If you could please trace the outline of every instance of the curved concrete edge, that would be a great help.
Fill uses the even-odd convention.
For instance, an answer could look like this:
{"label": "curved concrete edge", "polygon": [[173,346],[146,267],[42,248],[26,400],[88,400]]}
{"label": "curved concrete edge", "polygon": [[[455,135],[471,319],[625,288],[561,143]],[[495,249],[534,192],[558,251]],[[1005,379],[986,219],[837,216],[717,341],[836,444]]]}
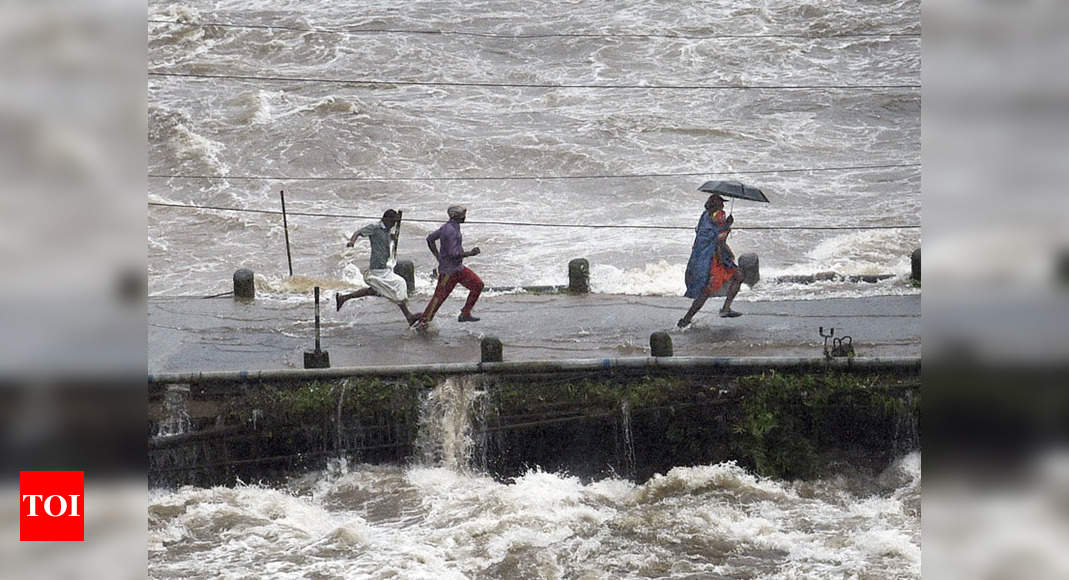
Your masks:
{"label": "curved concrete edge", "polygon": [[153,385],[196,383],[334,379],[368,376],[399,376],[417,374],[444,375],[467,374],[504,374],[597,371],[616,369],[679,369],[738,371],[836,369],[841,370],[886,370],[913,374],[921,372],[921,357],[860,357],[827,359],[820,357],[629,357],[609,359],[576,359],[533,361],[514,361],[486,363],[453,363],[391,366],[343,367],[324,369],[287,369],[247,371],[210,371],[148,374],[148,384]]}

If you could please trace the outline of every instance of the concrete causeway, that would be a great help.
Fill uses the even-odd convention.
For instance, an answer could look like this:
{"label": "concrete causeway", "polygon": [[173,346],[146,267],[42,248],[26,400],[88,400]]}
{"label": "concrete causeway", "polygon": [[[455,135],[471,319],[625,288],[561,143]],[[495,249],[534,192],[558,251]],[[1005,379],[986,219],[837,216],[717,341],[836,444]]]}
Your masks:
{"label": "concrete causeway", "polygon": [[[527,294],[483,295],[475,310],[482,321],[462,324],[456,318],[466,292],[460,287],[439,312],[429,331],[423,335],[408,329],[399,310],[385,299],[374,297],[352,300],[336,313],[332,293],[325,292],[321,298],[321,349],[329,352],[332,367],[346,367],[479,362],[481,337],[494,336],[502,340],[504,361],[637,357],[650,356],[649,337],[655,331],[669,331],[676,356],[776,356],[821,357],[824,344],[817,327],[835,328],[835,337],[851,336],[858,357],[920,357],[921,295],[763,302],[736,301],[733,307],[745,316],[723,320],[716,315],[722,299],[711,299],[686,330],[675,328],[691,301],[683,297],[609,295]],[[206,299],[198,297],[158,297],[148,299],[148,373],[265,370],[303,368],[303,352],[314,349],[314,301],[310,295],[282,301],[275,297],[244,301],[229,297]],[[414,312],[423,307],[427,297],[417,295],[411,302]]]}

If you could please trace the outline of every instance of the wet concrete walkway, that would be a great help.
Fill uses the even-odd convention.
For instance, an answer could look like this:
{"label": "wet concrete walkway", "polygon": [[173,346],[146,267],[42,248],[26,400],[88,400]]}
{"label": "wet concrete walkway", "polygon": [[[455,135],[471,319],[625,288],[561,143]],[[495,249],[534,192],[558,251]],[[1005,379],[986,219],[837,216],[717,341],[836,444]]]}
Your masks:
{"label": "wet concrete walkway", "polygon": [[[479,362],[481,337],[494,335],[503,342],[505,361],[650,356],[649,335],[658,330],[670,331],[676,356],[822,356],[823,342],[817,327],[835,328],[835,336],[851,335],[857,356],[868,357],[921,356],[920,320],[920,295],[796,301],[752,302],[737,300],[734,307],[745,316],[723,320],[715,314],[722,301],[713,298],[688,329],[680,330],[674,325],[691,303],[684,297],[560,294],[483,296],[476,308],[479,323],[460,323],[455,319],[466,293],[460,288],[444,305],[428,333],[422,335],[408,329],[399,310],[385,299],[374,297],[352,300],[336,313],[332,295],[324,294],[321,305],[321,348],[329,353],[332,367]],[[303,367],[303,352],[314,348],[314,302],[310,296],[282,301],[272,297],[248,302],[227,298],[150,298],[148,302],[148,373],[290,369]],[[413,301],[415,311],[423,306],[426,298],[418,295]]]}

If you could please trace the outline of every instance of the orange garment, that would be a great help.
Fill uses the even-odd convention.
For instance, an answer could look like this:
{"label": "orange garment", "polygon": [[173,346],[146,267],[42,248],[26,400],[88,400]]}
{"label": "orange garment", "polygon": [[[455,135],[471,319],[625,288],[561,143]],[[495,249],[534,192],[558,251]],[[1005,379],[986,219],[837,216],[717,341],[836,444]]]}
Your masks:
{"label": "orange garment", "polygon": [[738,270],[737,266],[728,266],[724,263],[734,264],[729,255],[721,256],[725,249],[723,245],[730,232],[726,222],[726,213],[721,209],[711,216],[711,220],[719,227],[725,228],[717,237],[717,248],[710,265],[710,273],[709,280],[703,292],[705,296],[725,296],[727,289],[727,284]]}

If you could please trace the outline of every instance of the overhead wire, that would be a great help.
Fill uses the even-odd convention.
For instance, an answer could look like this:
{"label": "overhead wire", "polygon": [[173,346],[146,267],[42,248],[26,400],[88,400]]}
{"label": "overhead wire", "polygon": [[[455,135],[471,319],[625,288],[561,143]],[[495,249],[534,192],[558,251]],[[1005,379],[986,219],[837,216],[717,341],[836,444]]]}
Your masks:
{"label": "overhead wire", "polygon": [[[565,228],[609,229],[689,230],[693,227],[643,224],[576,224],[483,220],[466,220],[465,225],[495,225],[515,227],[542,227]],[[732,226],[737,230],[862,230],[907,229],[920,228],[920,225],[907,225],[817,226]],[[182,204],[162,202],[148,202],[148,206],[198,210],[223,211],[277,215],[283,215],[282,210],[273,210],[206,205]],[[284,215],[291,216],[317,217],[374,220],[382,216],[337,213],[292,211],[288,210]],[[420,223],[440,223],[442,219],[424,219],[404,217],[405,221]]]}
{"label": "overhead wire", "polygon": [[[500,88],[667,90],[829,90],[920,89],[920,84],[822,85],[730,85],[587,84],[517,83],[462,81],[426,81],[215,74],[149,71],[149,77],[279,82],[309,82],[356,85],[444,86]],[[719,173],[701,172],[685,172],[556,176],[519,175],[504,176],[388,177],[354,176],[303,176],[206,175],[148,174],[150,179],[298,181],[355,181],[378,182],[411,181],[484,181],[592,179],[707,176],[712,175],[756,175],[761,174],[884,169],[919,167],[919,163],[736,171]],[[790,38],[911,37],[920,35],[888,33],[827,35],[775,34],[695,36],[682,35],[563,33],[530,35],[478,33],[459,31],[426,30],[374,29],[334,30],[266,25],[170,21],[150,19],[149,23],[258,29],[279,29],[306,32],[343,33],[436,34],[520,39],[562,37],[619,37],[705,39],[728,38]],[[682,226],[635,225],[619,224],[569,224],[470,220],[467,224],[498,225],[525,227],[667,229],[693,229]],[[919,224],[886,226],[754,226],[733,228],[756,230],[840,230],[920,228]],[[149,202],[148,206],[281,215],[282,211],[216,206]],[[290,211],[286,215],[377,220],[377,216]],[[413,222],[437,222],[441,220],[406,219]]]}
{"label": "overhead wire", "polygon": [[167,72],[150,71],[146,74],[150,77],[276,82],[294,82],[370,86],[417,86],[495,88],[575,89],[634,90],[839,90],[919,90],[922,86],[918,83],[894,84],[874,84],[840,85],[828,84],[790,85],[781,84],[754,85],[712,84],[708,85],[624,84],[538,83],[463,81],[434,81],[371,79],[346,79],[334,78],[222,74]]}
{"label": "overhead wire", "polygon": [[514,33],[510,34],[498,33],[485,33],[456,30],[424,29],[352,28],[324,28],[263,24],[239,23],[229,23],[210,21],[193,22],[158,19],[148,19],[149,24],[168,24],[182,26],[245,29],[282,30],[307,33],[328,34],[394,34],[452,36],[464,36],[482,38],[523,40],[549,38],[646,38],[696,40],[741,39],[775,39],[780,38],[810,40],[857,38],[897,38],[920,39],[921,33],[899,33],[887,32],[822,34],[786,33],[721,34],[709,35],[701,35],[615,32],[609,33]]}
{"label": "overhead wire", "polygon": [[461,181],[534,181],[649,178],[742,175],[759,175],[793,173],[915,168],[920,167],[920,163],[862,165],[743,170],[719,172],[672,172],[616,174],[560,175],[520,175],[424,177],[418,176],[292,176],[272,175],[226,175],[149,173],[148,177],[154,179],[273,181],[346,181],[369,182],[402,182],[413,181],[436,182]]}

